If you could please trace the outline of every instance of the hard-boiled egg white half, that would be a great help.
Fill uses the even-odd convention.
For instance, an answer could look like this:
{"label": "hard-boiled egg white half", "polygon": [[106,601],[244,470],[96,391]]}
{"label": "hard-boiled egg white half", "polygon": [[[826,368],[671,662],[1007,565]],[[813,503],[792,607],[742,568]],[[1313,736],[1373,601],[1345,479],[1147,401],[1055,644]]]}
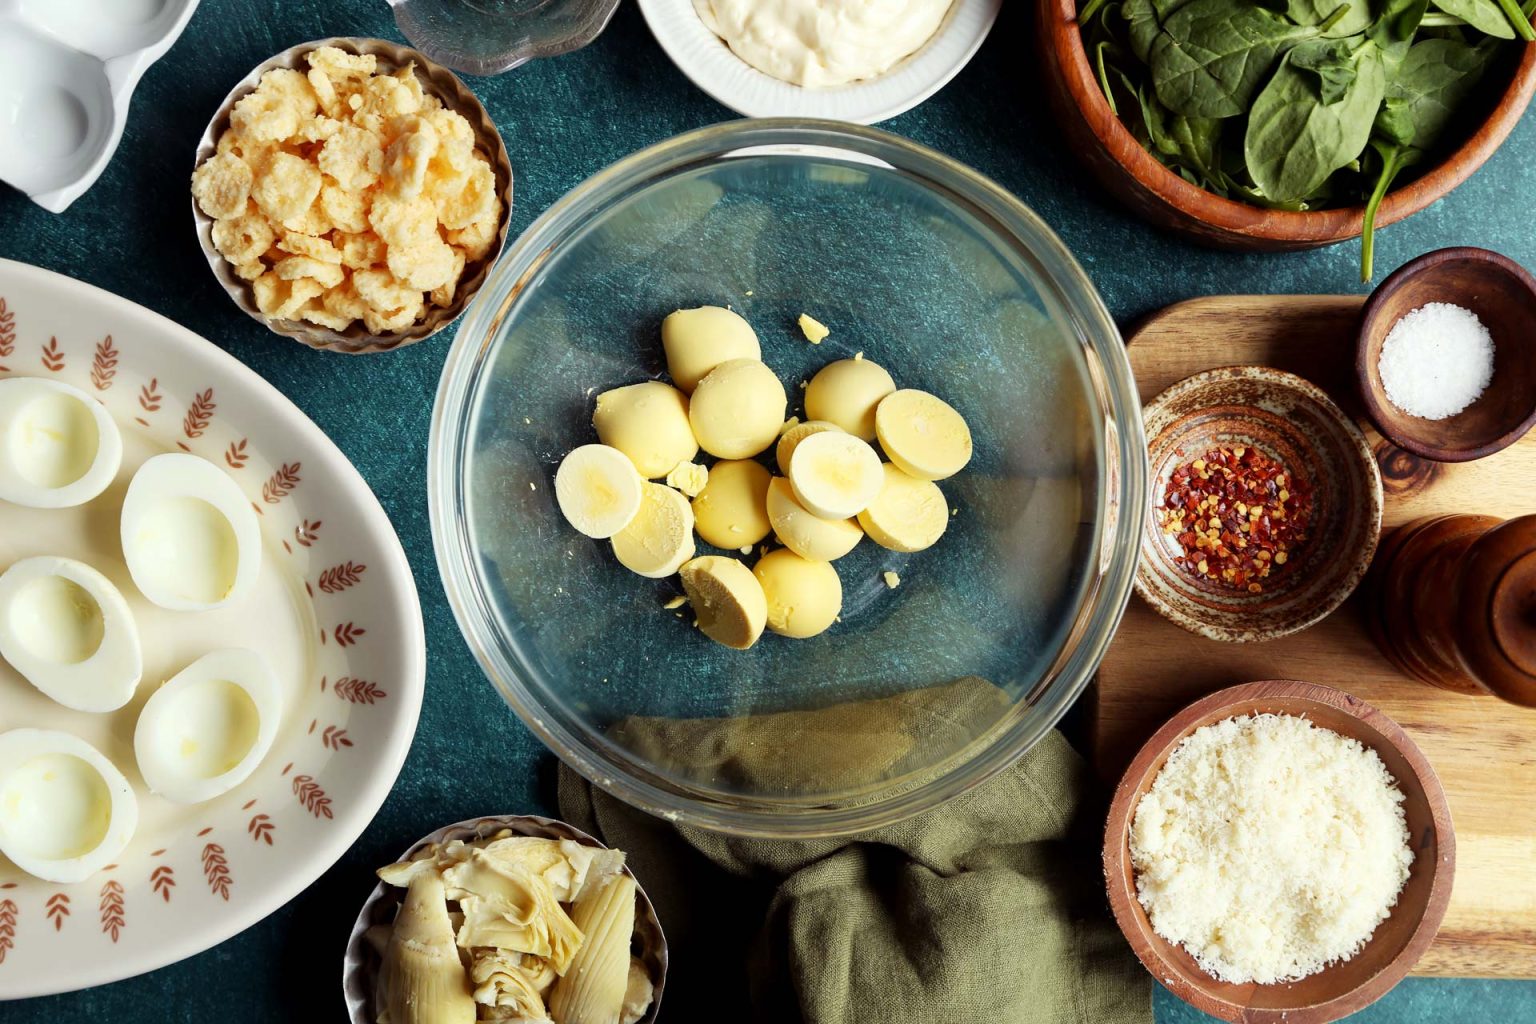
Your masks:
{"label": "hard-boiled egg white half", "polygon": [[283,706],[278,681],[266,661],[254,651],[233,648],[214,651],[200,658],[162,685],[148,700],[139,717],[134,736],[135,755],[142,777],[152,791],[176,803],[194,803],[212,799],[246,780],[269,751],[278,728]]}
{"label": "hard-boiled egg white half", "polygon": [[0,656],[42,693],[66,707],[83,712],[109,712],[128,704],[141,678],[143,663],[139,634],[128,605],[116,587],[103,575],[84,563],[63,557],[41,556],[18,561],[0,575]]}
{"label": "hard-boiled egg white half", "polygon": [[128,843],[138,823],[138,804],[128,780],[92,745],[68,733],[37,729],[19,729],[0,734],[0,851],[26,873],[51,882],[68,884],[82,881],[118,858]]}
{"label": "hard-boiled egg white half", "polygon": [[204,611],[240,601],[256,582],[261,562],[261,536],[256,514],[242,491],[224,472],[210,462],[190,454],[172,453],[151,457],[136,471],[126,494],[121,517],[121,539],[126,562],[136,587],[155,605],[174,611]]}
{"label": "hard-boiled egg white half", "polygon": [[100,402],[78,388],[54,380],[18,377],[0,380],[0,500],[35,508],[62,508],[80,505],[100,495],[114,479],[122,460],[122,440],[117,426]]}

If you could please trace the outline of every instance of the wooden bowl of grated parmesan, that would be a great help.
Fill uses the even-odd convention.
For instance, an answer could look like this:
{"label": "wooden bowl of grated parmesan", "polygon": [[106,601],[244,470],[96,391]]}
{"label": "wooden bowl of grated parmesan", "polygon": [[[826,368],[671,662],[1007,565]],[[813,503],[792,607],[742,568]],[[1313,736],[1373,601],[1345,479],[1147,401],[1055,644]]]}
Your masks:
{"label": "wooden bowl of grated parmesan", "polygon": [[1143,965],[1175,995],[1227,1022],[1304,1024],[1337,1020],[1379,999],[1408,973],[1436,936],[1452,892],[1456,843],[1445,793],[1423,753],[1394,721],[1372,706],[1330,686],[1283,680],[1248,683],[1214,693],[1177,713],[1142,747],[1116,788],[1106,827],[1104,862],[1108,894],[1117,922]]}

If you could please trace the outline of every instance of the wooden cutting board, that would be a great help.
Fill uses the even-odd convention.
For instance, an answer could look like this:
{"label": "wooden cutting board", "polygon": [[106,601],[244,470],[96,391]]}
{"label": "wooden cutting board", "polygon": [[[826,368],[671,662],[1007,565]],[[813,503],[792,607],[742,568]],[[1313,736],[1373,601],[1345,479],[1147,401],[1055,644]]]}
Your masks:
{"label": "wooden cutting board", "polygon": [[[1427,754],[1448,793],[1457,837],[1457,869],[1452,901],[1438,938],[1415,970],[1419,974],[1536,978],[1536,713],[1487,697],[1464,696],[1431,688],[1398,673],[1378,652],[1366,634],[1356,598],[1315,627],[1293,636],[1259,644],[1226,644],[1185,633],[1134,597],[1098,675],[1091,708],[1094,761],[1106,780],[1115,781],[1142,742],[1174,711],[1201,696],[1237,682],[1287,677],[1339,687],[1375,705],[1399,722]],[[1426,463],[1386,442],[1366,423],[1353,381],[1354,329],[1362,298],[1323,296],[1241,296],[1203,298],[1171,306],[1145,320],[1128,340],[1131,362],[1144,402],[1184,376],[1221,365],[1262,364],[1295,372],[1322,386],[1364,429],[1383,471],[1386,529],[1424,515],[1463,512],[1509,517],[1536,512],[1536,432],[1495,456],[1463,465]]]}

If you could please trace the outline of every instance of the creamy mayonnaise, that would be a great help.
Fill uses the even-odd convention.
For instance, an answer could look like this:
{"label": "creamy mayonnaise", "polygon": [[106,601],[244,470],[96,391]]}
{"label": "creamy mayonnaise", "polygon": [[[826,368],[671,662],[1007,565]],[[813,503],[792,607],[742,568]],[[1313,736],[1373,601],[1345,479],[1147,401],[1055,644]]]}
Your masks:
{"label": "creamy mayonnaise", "polygon": [[702,22],[746,62],[768,75],[807,88],[833,87],[879,76],[922,47],[938,30],[954,0],[692,0]]}

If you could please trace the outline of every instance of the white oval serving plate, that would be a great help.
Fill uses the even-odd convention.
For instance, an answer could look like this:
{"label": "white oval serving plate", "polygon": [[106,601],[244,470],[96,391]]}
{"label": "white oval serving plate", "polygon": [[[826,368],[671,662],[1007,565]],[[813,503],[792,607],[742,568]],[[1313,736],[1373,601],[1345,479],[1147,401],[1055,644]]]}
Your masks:
{"label": "white oval serving plate", "polygon": [[872,124],[897,116],[927,99],[962,70],[986,38],[1001,8],[1001,0],[955,0],[940,29],[924,46],[882,76],[837,88],[807,89],[771,77],[741,59],[701,21],[691,0],[638,0],[651,31],[674,64],[702,90],[726,106],[747,117],[806,117]]}
{"label": "white oval serving plate", "polygon": [[176,42],[199,0],[0,0],[0,105],[9,115],[0,119],[0,179],[13,184],[50,212],[61,213],[96,181],[117,148],[127,118],[132,93],[143,73]]}
{"label": "white oval serving plate", "polygon": [[[331,867],[370,822],[399,774],[417,723],[425,673],[424,629],[415,585],[401,546],[382,508],[356,470],[307,417],[262,378],[212,344],[157,314],[90,286],[23,264],[0,260],[0,377],[33,376],[65,381],[100,399],[122,430],[125,456],[117,478],[100,497],[75,509],[41,510],[0,503],[0,567],[33,555],[60,554],[88,562],[111,579],[127,598],[143,638],[146,671],[133,700],[120,711],[97,715],[70,711],[50,701],[0,661],[0,729],[34,726],[68,730],[98,747],[133,783],[140,802],[140,827],[118,862],[82,883],[62,886],[31,878],[0,856],[0,1000],[74,990],[139,974],[207,949],[273,912]],[[179,614],[152,606],[133,585],[122,558],[117,522],[128,480],[145,458],[165,451],[189,451],[217,464],[239,485],[259,514],[264,546],[261,573],[253,592],[238,607]],[[284,709],[276,742],[252,776],[229,793],[203,804],[175,805],[147,791],[133,758],[133,725],[157,685],[208,650],[227,645],[260,650],[283,682]]]}

